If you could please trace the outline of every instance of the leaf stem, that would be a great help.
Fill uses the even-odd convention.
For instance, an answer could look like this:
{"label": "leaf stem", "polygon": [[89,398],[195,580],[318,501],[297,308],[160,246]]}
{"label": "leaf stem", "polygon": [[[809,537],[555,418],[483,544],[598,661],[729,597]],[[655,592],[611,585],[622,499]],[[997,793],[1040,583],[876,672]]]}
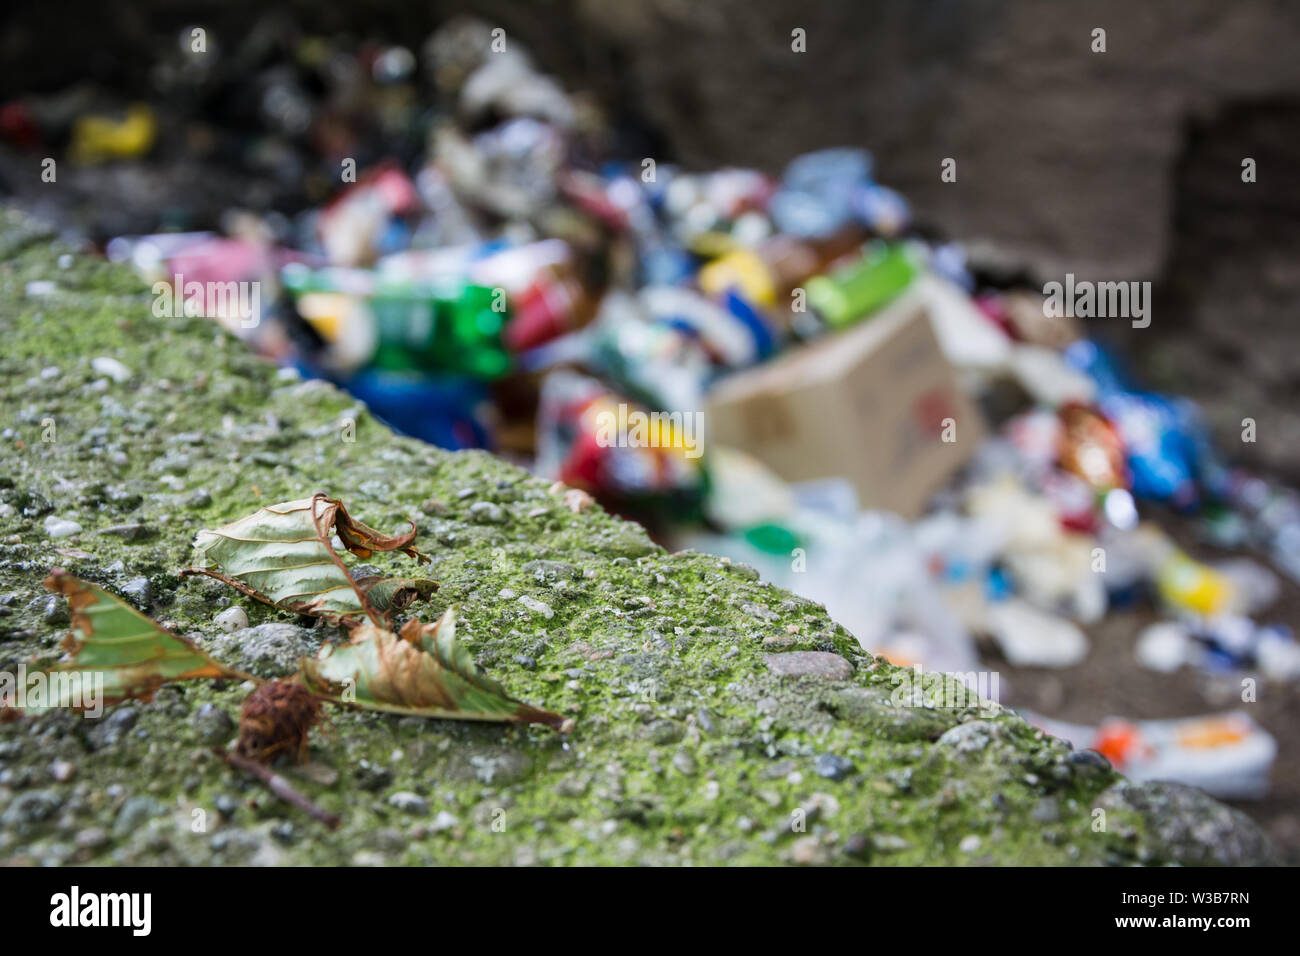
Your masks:
{"label": "leaf stem", "polygon": [[300,809],[332,830],[337,828],[341,821],[340,816],[324,810],[299,791],[286,779],[264,766],[237,753],[218,749],[216,753],[228,764],[246,772],[260,780],[278,797],[291,805]]}
{"label": "leaf stem", "polygon": [[[318,538],[333,561],[341,571],[356,595],[364,613],[376,626],[387,629],[389,622],[388,615],[377,612],[365,592],[359,587],[345,564],[335,550],[330,540],[330,532],[335,529],[338,511],[342,503],[318,492],[312,499],[311,514]],[[327,507],[323,513],[318,514],[316,506],[318,501],[324,501]]]}

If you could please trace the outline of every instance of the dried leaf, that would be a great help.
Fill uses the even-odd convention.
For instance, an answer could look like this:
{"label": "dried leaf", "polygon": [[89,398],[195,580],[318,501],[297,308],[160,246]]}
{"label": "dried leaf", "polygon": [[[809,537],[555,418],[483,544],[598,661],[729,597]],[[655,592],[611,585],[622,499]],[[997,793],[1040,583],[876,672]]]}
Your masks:
{"label": "dried leaf", "polygon": [[555,481],[548,489],[548,493],[552,495],[562,495],[565,506],[574,513],[580,513],[595,505],[595,499],[584,490],[576,488],[570,488],[560,481]]}
{"label": "dried leaf", "polygon": [[48,590],[67,596],[71,611],[71,630],[62,643],[68,657],[49,672],[84,675],[77,681],[50,680],[51,706],[82,706],[71,698],[75,688],[83,698],[88,691],[102,692],[101,703],[110,704],[130,698],[149,698],[157,687],[172,681],[199,678],[249,679],[249,675],[225,667],[185,639],[166,630],[113,595],[56,567],[43,583]]}
{"label": "dried leaf", "polygon": [[438,588],[437,582],[423,578],[409,578],[405,577],[389,578],[375,576],[358,579],[355,582],[376,609],[384,613],[403,610],[416,600],[428,600]]}
{"label": "dried leaf", "polygon": [[417,599],[426,599],[439,585],[426,578],[366,578],[365,583],[354,581],[330,540],[334,532],[349,551],[365,559],[376,551],[400,550],[419,561],[430,559],[412,546],[416,530],[397,536],[384,536],[349,516],[341,502],[319,493],[311,498],[271,505],[223,527],[199,532],[194,545],[202,556],[202,566],[183,570],[182,575],[200,573],[215,577],[258,600],[291,611],[319,616],[337,622],[354,622],[367,615],[377,624],[386,624],[390,612],[404,608]]}
{"label": "dried leaf", "polygon": [[354,630],[348,645],[323,647],[315,659],[303,659],[299,673],[308,687],[323,696],[364,709],[415,716],[490,721],[540,722],[566,733],[572,727],[573,721],[512,699],[500,684],[479,671],[466,648],[455,639],[455,609],[449,609],[436,624],[408,621],[400,635],[366,623]]}

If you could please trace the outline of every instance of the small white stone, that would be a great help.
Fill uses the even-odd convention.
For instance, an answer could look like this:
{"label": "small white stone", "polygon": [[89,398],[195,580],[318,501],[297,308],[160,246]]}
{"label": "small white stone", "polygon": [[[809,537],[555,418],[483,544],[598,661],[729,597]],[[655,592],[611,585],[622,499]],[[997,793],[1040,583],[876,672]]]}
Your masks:
{"label": "small white stone", "polygon": [[238,606],[232,606],[217,614],[214,618],[214,622],[226,632],[232,632],[249,627],[249,621],[245,610]]}
{"label": "small white stone", "polygon": [[549,620],[554,616],[554,611],[546,604],[532,597],[525,595],[518,598],[519,603],[535,614],[539,614]]}
{"label": "small white stone", "polygon": [[120,384],[129,380],[133,374],[130,368],[118,360],[108,356],[99,356],[92,359],[91,368],[96,374],[106,376]]}
{"label": "small white stone", "polygon": [[79,534],[82,530],[82,526],[74,521],[53,516],[48,516],[43,523],[47,535],[51,538],[61,538]]}
{"label": "small white stone", "polygon": [[442,810],[437,813],[432,822],[430,829],[434,832],[440,832],[448,830],[458,825],[459,821],[455,815],[448,811]]}
{"label": "small white stone", "polygon": [[806,803],[810,814],[815,810],[820,818],[831,818],[838,814],[841,806],[838,800],[832,795],[823,792],[813,793]]}
{"label": "small white stone", "polygon": [[975,835],[968,835],[960,842],[959,847],[962,853],[975,853],[980,847],[982,842],[979,836]]}

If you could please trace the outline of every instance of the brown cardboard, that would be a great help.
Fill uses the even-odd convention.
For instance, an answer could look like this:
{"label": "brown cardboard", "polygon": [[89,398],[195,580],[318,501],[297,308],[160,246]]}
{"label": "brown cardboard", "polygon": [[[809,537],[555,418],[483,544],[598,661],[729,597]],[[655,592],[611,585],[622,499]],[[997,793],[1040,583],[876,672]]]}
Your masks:
{"label": "brown cardboard", "polygon": [[[954,371],[944,357],[929,318],[925,295],[933,279],[922,277],[898,299],[854,327],[795,350],[768,364],[728,376],[708,394],[706,422],[709,442],[736,447],[756,457],[788,481],[843,476],[854,483],[864,507],[890,510],[911,518],[919,514],[930,495],[972,454],[986,431],[976,405],[958,387]],[[952,418],[954,442],[943,442],[944,419]]]}

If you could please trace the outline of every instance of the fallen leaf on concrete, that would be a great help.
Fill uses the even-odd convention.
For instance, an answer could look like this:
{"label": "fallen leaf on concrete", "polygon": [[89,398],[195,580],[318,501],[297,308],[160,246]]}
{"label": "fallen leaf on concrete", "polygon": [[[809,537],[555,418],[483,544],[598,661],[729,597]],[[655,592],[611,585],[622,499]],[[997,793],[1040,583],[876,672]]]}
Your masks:
{"label": "fallen leaf on concrete", "polygon": [[200,531],[194,543],[202,558],[201,566],[184,569],[181,574],[202,574],[217,578],[251,597],[282,609],[318,616],[337,623],[352,623],[368,617],[377,625],[386,625],[392,611],[403,609],[417,599],[427,599],[439,585],[427,578],[367,578],[356,582],[330,540],[335,533],[345,549],[362,558],[369,558],[374,552],[400,550],[416,560],[426,562],[430,559],[412,546],[416,531],[386,537],[349,516],[341,501],[319,493],[311,498],[271,505],[218,529]]}
{"label": "fallen leaf on concrete", "polygon": [[455,609],[450,609],[434,625],[409,620],[399,635],[365,622],[355,629],[348,645],[323,647],[316,658],[302,661],[300,674],[306,685],[315,692],[337,702],[351,704],[359,708],[414,716],[491,721],[536,722],[567,733],[574,721],[514,700],[499,683],[480,672],[466,649],[456,638]]}
{"label": "fallen leaf on concrete", "polygon": [[[186,639],[169,632],[110,593],[56,567],[44,581],[45,588],[68,597],[71,613],[71,628],[62,645],[68,657],[47,673],[51,698],[48,707],[84,706],[85,693],[102,693],[101,704],[111,704],[130,698],[149,698],[160,685],[173,681],[200,678],[248,679],[248,675],[223,666]],[[78,679],[57,678],[61,675],[81,675]],[[71,699],[78,694],[82,701]]]}

